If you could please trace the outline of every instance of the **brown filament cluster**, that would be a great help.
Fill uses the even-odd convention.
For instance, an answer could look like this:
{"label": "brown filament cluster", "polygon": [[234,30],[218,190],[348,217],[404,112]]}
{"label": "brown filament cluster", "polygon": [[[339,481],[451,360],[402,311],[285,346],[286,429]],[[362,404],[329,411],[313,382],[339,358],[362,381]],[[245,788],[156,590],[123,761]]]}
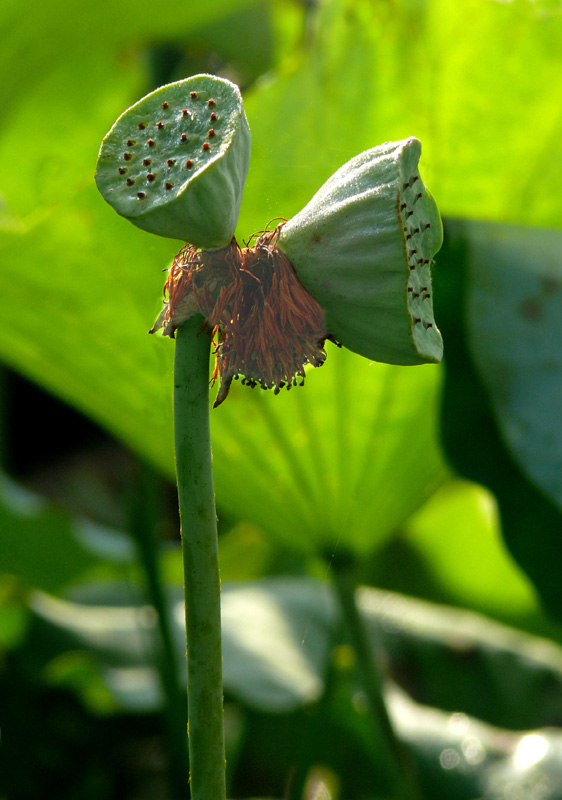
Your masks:
{"label": "brown filament cluster", "polygon": [[178,253],[169,272],[164,291],[168,299],[167,320],[173,323],[177,307],[189,294],[193,297],[213,334],[215,361],[213,380],[219,377],[222,382],[214,406],[218,405],[226,398],[232,380],[242,375],[245,385],[273,388],[275,393],[285,386],[289,388],[305,377],[304,364],[320,366],[326,357],[323,347],[327,334],[323,311],[317,302],[302,286],[289,260],[276,246],[281,225],[274,230],[262,232],[251,247],[240,248],[234,239],[226,248],[216,251],[201,251],[187,243]]}

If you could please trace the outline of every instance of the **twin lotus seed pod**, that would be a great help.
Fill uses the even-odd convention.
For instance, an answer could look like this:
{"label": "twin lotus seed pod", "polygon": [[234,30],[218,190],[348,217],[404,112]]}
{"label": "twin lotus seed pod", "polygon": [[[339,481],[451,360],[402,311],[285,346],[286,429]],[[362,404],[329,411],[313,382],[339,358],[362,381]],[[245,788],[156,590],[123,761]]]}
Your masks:
{"label": "twin lotus seed pod", "polygon": [[442,226],[437,206],[418,174],[421,143],[413,137],[364,151],[338,170],[295,218],[261,234],[253,247],[241,249],[233,238],[249,163],[251,140],[240,92],[234,84],[211,75],[199,75],[158,89],[124,112],[103,140],[95,179],[103,196],[119,213],[147,231],[189,242],[176,256],[164,288],[169,300],[151,332],[161,328],[169,336],[187,317],[202,313],[216,337],[216,374],[222,381],[216,405],[224,400],[232,379],[242,375],[245,383],[274,389],[294,385],[308,363],[318,367],[325,359],[324,343],[327,337],[373,360],[406,365],[440,361],[444,347],[433,317],[430,266],[442,242]]}

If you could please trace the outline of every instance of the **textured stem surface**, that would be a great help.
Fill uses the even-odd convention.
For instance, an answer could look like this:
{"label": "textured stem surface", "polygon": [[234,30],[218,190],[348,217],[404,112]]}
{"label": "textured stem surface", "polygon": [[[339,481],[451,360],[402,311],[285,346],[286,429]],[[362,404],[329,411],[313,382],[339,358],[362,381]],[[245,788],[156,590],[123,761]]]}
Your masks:
{"label": "textured stem surface", "polygon": [[198,316],[189,320],[178,329],[175,356],[174,403],[176,466],[181,521],[186,613],[188,668],[188,720],[191,794],[192,800],[224,800],[226,794],[225,783],[220,597],[216,519],[211,460],[208,386],[210,337],[206,332],[199,334],[203,318]]}

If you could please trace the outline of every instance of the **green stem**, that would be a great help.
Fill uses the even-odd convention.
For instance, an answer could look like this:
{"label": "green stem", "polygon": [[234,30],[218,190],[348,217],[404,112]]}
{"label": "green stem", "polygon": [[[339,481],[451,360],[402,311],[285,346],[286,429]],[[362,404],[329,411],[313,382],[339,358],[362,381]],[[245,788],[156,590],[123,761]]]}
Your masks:
{"label": "green stem", "polygon": [[223,711],[220,594],[216,517],[211,460],[208,386],[210,338],[207,333],[200,333],[202,318],[198,316],[189,320],[178,329],[175,356],[174,403],[176,465],[182,536],[188,663],[188,720],[191,800],[224,800],[226,795]]}
{"label": "green stem", "polygon": [[346,628],[356,655],[359,673],[375,729],[376,744],[383,758],[390,785],[391,796],[397,800],[419,800],[420,796],[415,771],[407,752],[397,737],[389,717],[383,693],[384,685],[383,675],[379,665],[382,660],[380,651],[372,646],[356,602],[356,583],[349,565],[338,559],[333,562],[335,587]]}
{"label": "green stem", "polygon": [[168,737],[170,772],[174,795],[178,799],[184,796],[188,773],[185,691],[181,689],[180,673],[173,638],[171,614],[159,563],[159,543],[156,533],[156,526],[160,515],[158,478],[146,465],[141,464],[139,474],[134,483],[134,492],[131,504],[131,531],[136,543],[146,579],[148,596],[156,612],[159,635],[156,664],[165,698],[164,714]]}

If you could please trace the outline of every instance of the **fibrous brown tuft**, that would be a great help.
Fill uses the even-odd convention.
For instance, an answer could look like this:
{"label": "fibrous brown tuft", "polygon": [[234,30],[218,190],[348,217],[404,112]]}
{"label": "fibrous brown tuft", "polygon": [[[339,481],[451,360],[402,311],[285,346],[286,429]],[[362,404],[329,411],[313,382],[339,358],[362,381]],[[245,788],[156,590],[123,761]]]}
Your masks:
{"label": "fibrous brown tuft", "polygon": [[207,327],[212,331],[216,361],[213,379],[220,378],[221,384],[215,403],[215,408],[226,398],[232,380],[241,376],[246,385],[274,389],[275,394],[284,386],[289,388],[305,377],[304,364],[321,365],[326,357],[323,346],[327,333],[323,312],[318,303],[302,286],[289,260],[276,246],[281,225],[274,230],[261,232],[253,246],[242,248],[233,240],[227,247],[217,251],[202,251],[190,245],[184,246],[177,255],[170,270],[164,289],[168,302],[165,318],[164,331],[170,334],[189,315],[198,311],[204,315]]}

